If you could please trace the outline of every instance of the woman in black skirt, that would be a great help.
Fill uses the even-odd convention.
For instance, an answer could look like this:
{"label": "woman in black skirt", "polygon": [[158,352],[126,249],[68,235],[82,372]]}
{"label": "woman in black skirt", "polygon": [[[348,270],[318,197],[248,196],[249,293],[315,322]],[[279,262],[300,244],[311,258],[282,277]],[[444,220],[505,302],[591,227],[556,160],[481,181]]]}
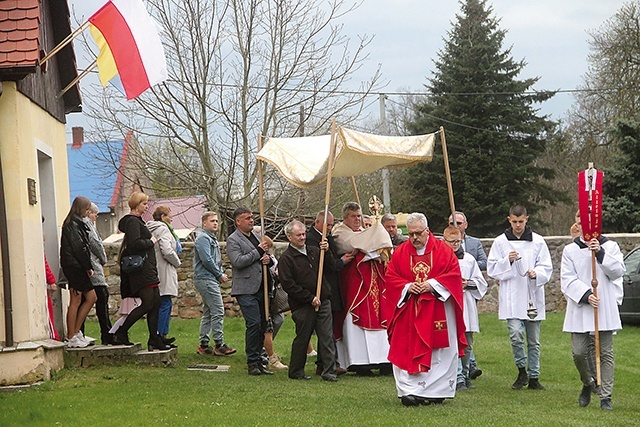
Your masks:
{"label": "woman in black skirt", "polygon": [[[90,200],[85,197],[79,196],[74,199],[70,210],[62,225],[62,230],[60,254],[60,265],[69,283],[70,299],[67,315],[67,346],[72,347],[86,347],[91,344],[85,338],[80,329],[90,310],[97,300],[96,294],[90,279],[94,273],[90,259],[89,236],[89,229],[83,220],[88,214],[91,204]],[[84,302],[81,301],[84,295]]]}
{"label": "woman in black skirt", "polygon": [[154,246],[158,240],[152,236],[141,216],[148,208],[148,196],[141,192],[135,192],[129,197],[128,204],[132,212],[124,216],[119,222],[118,227],[120,231],[124,233],[123,246],[121,252],[122,256],[133,255],[141,255],[144,259],[144,264],[140,271],[128,274],[121,270],[120,274],[121,280],[121,298],[132,297],[137,297],[141,299],[142,303],[128,314],[127,318],[115,333],[115,343],[128,345],[133,344],[129,341],[128,332],[132,325],[146,314],[149,334],[148,350],[167,350],[171,347],[166,344],[158,334],[158,312],[160,305],[159,283]]}

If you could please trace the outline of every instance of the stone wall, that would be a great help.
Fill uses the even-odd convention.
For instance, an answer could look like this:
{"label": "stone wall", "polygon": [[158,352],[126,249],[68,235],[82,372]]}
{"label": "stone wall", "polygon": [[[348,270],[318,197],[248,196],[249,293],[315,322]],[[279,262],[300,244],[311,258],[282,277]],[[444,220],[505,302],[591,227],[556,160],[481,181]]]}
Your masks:
{"label": "stone wall", "polygon": [[[172,316],[189,319],[200,317],[202,301],[200,296],[193,285],[193,243],[186,243],[181,255],[182,265],[178,270],[179,288],[179,296],[174,301]],[[570,238],[566,236],[555,236],[546,238],[553,262],[554,270],[550,283],[546,285],[546,311],[563,311],[566,304],[560,290],[560,279],[559,270],[561,262],[562,251],[565,245],[571,242]],[[115,314],[119,306],[120,300],[120,292],[119,267],[117,261],[119,244],[105,244],[108,257],[108,261],[104,268],[110,295],[109,305],[111,313]],[[498,304],[498,288],[494,281],[484,274],[490,286],[486,296],[479,304],[479,311],[484,312],[497,312]],[[241,316],[240,310],[234,298],[230,296],[231,280],[222,284],[222,291],[226,317]],[[640,234],[613,234],[607,236],[618,243],[625,254],[635,247],[640,244]],[[232,279],[231,266],[226,255],[226,243],[220,242],[223,259],[223,267],[228,276]],[[277,258],[286,248],[285,243],[275,243],[275,254]],[[487,254],[494,239],[481,239]]]}

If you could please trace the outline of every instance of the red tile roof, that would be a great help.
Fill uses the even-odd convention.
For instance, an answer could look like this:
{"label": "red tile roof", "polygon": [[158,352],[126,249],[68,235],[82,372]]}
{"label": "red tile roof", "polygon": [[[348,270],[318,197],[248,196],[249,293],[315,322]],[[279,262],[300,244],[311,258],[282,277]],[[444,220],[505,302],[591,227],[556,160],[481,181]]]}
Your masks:
{"label": "red tile roof", "polygon": [[39,58],[39,41],[40,7],[39,0],[2,0],[0,4],[0,68],[35,67]]}

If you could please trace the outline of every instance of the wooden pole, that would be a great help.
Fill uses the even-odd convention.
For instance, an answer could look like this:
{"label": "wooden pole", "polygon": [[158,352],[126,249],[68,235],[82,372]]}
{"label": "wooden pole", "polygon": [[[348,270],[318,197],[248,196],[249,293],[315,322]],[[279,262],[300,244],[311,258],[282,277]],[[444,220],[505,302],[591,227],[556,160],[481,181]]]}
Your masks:
{"label": "wooden pole", "polygon": [[444,164],[448,191],[451,213],[454,223],[456,223],[455,212],[455,205],[453,192],[452,185],[451,176],[449,164],[444,127],[441,126],[440,129],[441,142],[442,146],[444,160]]}
{"label": "wooden pole", "polygon": [[[265,231],[264,224],[264,199],[263,166],[261,160],[257,159],[258,178],[259,190],[259,198],[260,220],[262,241],[264,242]],[[268,284],[268,265],[262,264],[263,286],[265,319],[270,319]],[[258,151],[262,150],[262,135],[258,134]]]}
{"label": "wooden pole", "polygon": [[355,179],[354,175],[353,177],[352,175],[350,179],[351,181],[352,186],[354,193],[354,195],[356,203],[362,207],[362,204],[361,206],[359,195]]}
{"label": "wooden pole", "polygon": [[[336,140],[337,136],[336,129],[336,124],[335,119],[332,121],[330,143],[330,151],[328,165],[326,184],[325,201],[324,220],[323,225],[321,242],[326,240],[327,230],[327,220],[329,208],[331,184],[334,160],[336,148]],[[316,294],[316,297],[320,300],[321,292],[325,251],[321,250],[320,253]],[[315,311],[319,311],[319,307],[315,307]]]}
{"label": "wooden pole", "polygon": [[84,23],[66,37],[46,55],[39,62],[40,65],[44,64],[48,60],[61,50],[74,39],[91,24],[87,21]]}
{"label": "wooden pole", "polygon": [[74,86],[84,77],[90,72],[97,67],[97,59],[85,69],[85,70],[74,79],[63,89],[56,95],[56,99],[61,97],[70,89]]}

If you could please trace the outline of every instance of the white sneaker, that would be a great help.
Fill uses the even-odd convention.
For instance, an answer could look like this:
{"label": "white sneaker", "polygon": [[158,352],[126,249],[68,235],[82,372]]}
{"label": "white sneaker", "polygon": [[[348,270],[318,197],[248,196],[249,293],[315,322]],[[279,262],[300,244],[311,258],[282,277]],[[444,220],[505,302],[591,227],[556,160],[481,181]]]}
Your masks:
{"label": "white sneaker", "polygon": [[283,370],[287,370],[288,366],[283,364],[277,354],[274,354],[269,357],[268,369],[272,370],[276,370],[274,371]]}
{"label": "white sneaker", "polygon": [[92,337],[86,336],[81,332],[83,331],[78,331],[78,332],[76,335],[80,341],[85,342],[90,346],[95,344],[96,339]]}
{"label": "white sneaker", "polygon": [[68,340],[67,343],[67,347],[72,348],[84,348],[88,346],[89,344],[83,340],[82,340],[77,336],[79,335],[75,335],[75,336]]}
{"label": "white sneaker", "polygon": [[307,353],[308,358],[309,357],[313,357],[317,356],[317,352],[314,350],[313,350],[309,353]]}

